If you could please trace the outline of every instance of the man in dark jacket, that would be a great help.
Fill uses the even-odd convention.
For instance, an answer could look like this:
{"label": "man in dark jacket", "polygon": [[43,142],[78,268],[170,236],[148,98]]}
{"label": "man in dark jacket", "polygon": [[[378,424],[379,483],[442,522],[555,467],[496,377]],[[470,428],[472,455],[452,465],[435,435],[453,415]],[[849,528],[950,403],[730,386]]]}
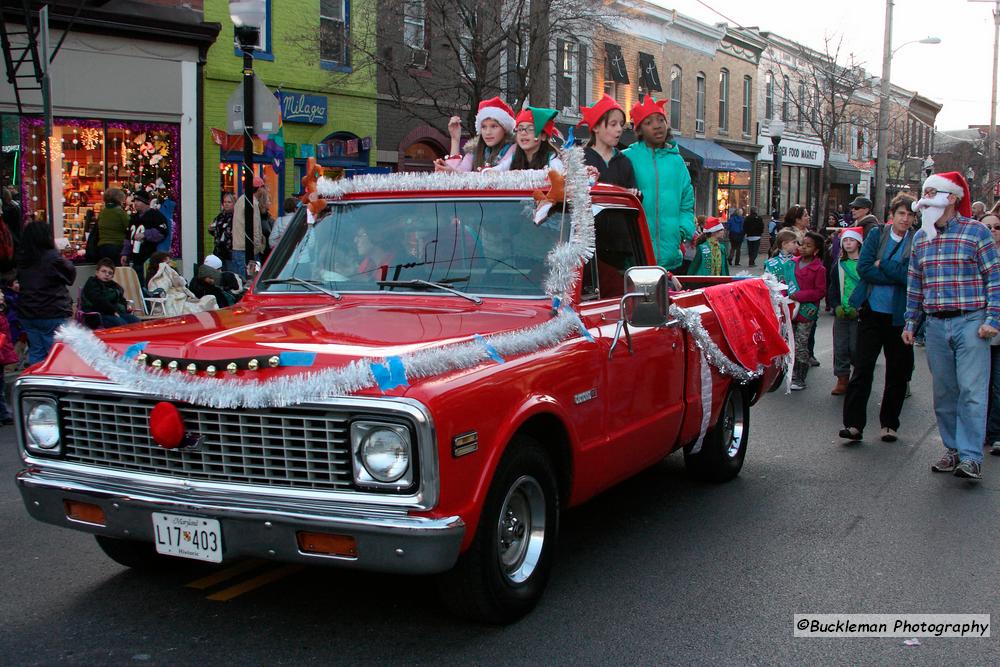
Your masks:
{"label": "man in dark jacket", "polygon": [[852,225],[862,227],[864,231],[864,237],[867,238],[868,233],[873,227],[879,223],[878,218],[872,214],[873,203],[867,198],[862,196],[858,196],[849,204],[854,223]]}
{"label": "man in dark jacket", "polygon": [[98,263],[96,275],[88,279],[83,288],[81,298],[81,308],[85,311],[99,313],[102,327],[120,326],[140,321],[132,312],[132,308],[126,301],[123,288],[113,280],[115,268],[113,262],[103,257]]}
{"label": "man in dark jacket", "polygon": [[123,245],[121,262],[123,266],[128,266],[130,257],[132,265],[136,272],[141,286],[146,288],[145,269],[145,264],[151,256],[157,249],[157,245],[164,240],[169,232],[169,222],[158,209],[150,207],[151,197],[144,191],[139,191],[133,194],[133,206],[135,213],[131,222],[126,239]]}
{"label": "man in dark jacket", "polygon": [[751,267],[756,265],[756,259],[759,253],[761,238],[764,231],[764,223],[762,219],[755,208],[751,207],[749,213],[744,222],[744,232],[746,237],[749,265]]}

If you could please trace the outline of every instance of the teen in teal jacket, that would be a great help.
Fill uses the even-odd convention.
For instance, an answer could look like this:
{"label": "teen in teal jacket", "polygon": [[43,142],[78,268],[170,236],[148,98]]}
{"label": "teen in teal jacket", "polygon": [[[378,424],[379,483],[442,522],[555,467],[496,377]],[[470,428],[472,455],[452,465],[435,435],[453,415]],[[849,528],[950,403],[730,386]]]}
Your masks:
{"label": "teen in teal jacket", "polygon": [[662,110],[662,101],[650,103],[653,97],[647,96],[643,105],[635,105],[631,111],[639,140],[622,152],[632,162],[637,185],[643,196],[642,204],[649,228],[658,264],[669,270],[678,269],[684,261],[680,246],[682,240],[690,244],[695,233],[694,194],[688,170],[671,135]]}

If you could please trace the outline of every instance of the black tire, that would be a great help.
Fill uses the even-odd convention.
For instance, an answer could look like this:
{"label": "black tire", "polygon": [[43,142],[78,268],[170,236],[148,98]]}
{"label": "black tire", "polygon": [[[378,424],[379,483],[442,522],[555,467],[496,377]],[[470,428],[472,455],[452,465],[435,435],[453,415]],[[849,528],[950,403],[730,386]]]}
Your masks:
{"label": "black tire", "polygon": [[501,460],[488,493],[473,543],[451,571],[439,576],[437,583],[443,601],[455,614],[485,623],[501,625],[514,622],[532,610],[541,597],[547,584],[555,555],[560,513],[558,486],[550,459],[540,445],[530,438],[520,436],[515,438]]}
{"label": "black tire", "polygon": [[145,571],[162,571],[176,568],[187,563],[182,559],[164,555],[157,553],[153,544],[148,542],[121,539],[98,535],[94,535],[97,543],[107,556],[119,564],[129,568]]}
{"label": "black tire", "polygon": [[697,479],[719,483],[732,480],[738,475],[742,468],[746,454],[749,437],[749,397],[743,388],[734,383],[730,388],[722,408],[718,422],[709,429],[697,454],[692,452],[694,445],[688,446],[684,451],[685,464],[689,473]]}

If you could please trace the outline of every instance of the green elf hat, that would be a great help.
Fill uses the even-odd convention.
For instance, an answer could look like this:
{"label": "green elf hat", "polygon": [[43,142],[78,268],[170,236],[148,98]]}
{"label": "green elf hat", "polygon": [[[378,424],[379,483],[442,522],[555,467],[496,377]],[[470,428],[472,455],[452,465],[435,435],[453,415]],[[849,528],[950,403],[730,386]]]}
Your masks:
{"label": "green elf hat", "polygon": [[554,109],[533,107],[529,106],[521,110],[516,118],[515,126],[525,122],[534,124],[536,138],[543,133],[547,134],[550,137],[557,136],[561,136],[555,126],[555,119],[559,112]]}

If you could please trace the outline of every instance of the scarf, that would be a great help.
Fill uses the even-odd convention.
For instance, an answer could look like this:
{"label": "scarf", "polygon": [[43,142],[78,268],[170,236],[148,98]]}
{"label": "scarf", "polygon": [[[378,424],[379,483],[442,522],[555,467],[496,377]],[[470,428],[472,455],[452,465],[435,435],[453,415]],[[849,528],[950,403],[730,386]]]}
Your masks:
{"label": "scarf", "polygon": [[709,275],[716,276],[722,275],[722,255],[720,243],[716,238],[709,238],[708,243],[710,248],[709,263]]}

